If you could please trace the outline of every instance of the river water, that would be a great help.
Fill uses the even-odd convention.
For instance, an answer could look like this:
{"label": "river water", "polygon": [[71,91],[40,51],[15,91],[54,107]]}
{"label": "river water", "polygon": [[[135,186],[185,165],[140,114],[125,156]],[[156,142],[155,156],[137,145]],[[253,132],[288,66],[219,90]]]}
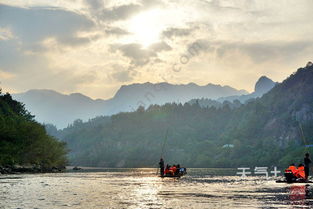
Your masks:
{"label": "river water", "polygon": [[189,169],[187,175],[180,179],[162,179],[156,176],[156,169],[100,169],[98,170],[86,170],[74,172],[43,174],[0,175],[0,208],[110,208],[223,208],[309,208],[313,203],[313,185],[275,183],[275,179],[266,179],[260,176],[243,178],[235,176],[236,170],[228,169]]}

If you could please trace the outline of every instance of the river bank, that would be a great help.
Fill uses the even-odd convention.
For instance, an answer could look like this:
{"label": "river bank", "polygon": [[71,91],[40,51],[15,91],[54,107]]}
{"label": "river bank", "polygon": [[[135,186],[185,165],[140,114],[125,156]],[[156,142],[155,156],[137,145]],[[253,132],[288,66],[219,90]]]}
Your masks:
{"label": "river bank", "polygon": [[64,167],[45,167],[38,165],[9,165],[5,166],[0,166],[0,174],[13,174],[26,173],[24,174],[31,173],[51,173],[62,172],[66,170],[66,168]]}

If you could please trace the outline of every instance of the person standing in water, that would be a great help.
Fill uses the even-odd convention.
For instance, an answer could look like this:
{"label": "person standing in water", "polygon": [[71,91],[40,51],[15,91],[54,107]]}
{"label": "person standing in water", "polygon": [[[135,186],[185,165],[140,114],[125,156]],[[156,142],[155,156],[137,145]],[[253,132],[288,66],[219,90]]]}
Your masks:
{"label": "person standing in water", "polygon": [[164,162],[163,158],[161,158],[159,163],[160,169],[160,175],[163,176],[164,176]]}
{"label": "person standing in water", "polygon": [[310,163],[312,162],[310,158],[309,153],[306,153],[305,156],[304,161],[305,179],[307,180],[309,176]]}

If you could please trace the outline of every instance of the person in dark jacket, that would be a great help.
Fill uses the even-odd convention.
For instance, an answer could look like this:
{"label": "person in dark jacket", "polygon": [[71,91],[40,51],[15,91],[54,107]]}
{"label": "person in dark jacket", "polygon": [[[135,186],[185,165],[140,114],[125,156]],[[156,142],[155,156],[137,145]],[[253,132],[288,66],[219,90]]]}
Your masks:
{"label": "person in dark jacket", "polygon": [[161,158],[159,163],[160,169],[160,175],[163,176],[164,176],[164,162],[163,158]]}
{"label": "person in dark jacket", "polygon": [[311,161],[309,153],[307,153],[305,154],[304,163],[305,178],[307,180],[309,176],[310,165]]}

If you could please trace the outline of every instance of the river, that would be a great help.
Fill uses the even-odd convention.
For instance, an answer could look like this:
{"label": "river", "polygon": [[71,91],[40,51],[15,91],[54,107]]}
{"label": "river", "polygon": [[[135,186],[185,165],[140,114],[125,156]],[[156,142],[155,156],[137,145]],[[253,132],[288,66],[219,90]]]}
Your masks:
{"label": "river", "polygon": [[250,176],[246,178],[235,176],[236,170],[230,169],[189,169],[188,174],[180,179],[162,179],[156,176],[156,169],[150,169],[109,169],[85,170],[74,172],[37,174],[0,175],[0,208],[85,208],[168,208],[279,208],[302,208],[309,207],[313,202],[313,189],[312,185],[275,183],[275,179],[267,179],[261,176]]}

